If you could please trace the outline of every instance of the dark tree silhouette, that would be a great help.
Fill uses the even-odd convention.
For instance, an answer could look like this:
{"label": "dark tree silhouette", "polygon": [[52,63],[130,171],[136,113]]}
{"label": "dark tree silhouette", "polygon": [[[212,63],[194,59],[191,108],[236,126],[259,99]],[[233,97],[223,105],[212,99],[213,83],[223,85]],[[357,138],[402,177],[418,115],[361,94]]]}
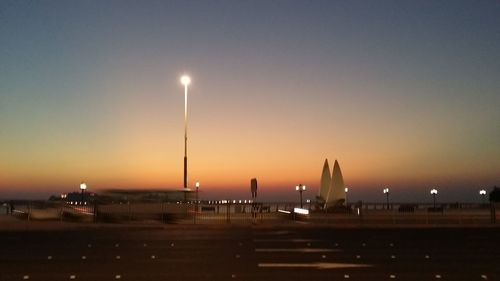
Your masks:
{"label": "dark tree silhouette", "polygon": [[489,198],[490,202],[500,202],[500,188],[496,186],[495,186],[491,192],[489,194]]}

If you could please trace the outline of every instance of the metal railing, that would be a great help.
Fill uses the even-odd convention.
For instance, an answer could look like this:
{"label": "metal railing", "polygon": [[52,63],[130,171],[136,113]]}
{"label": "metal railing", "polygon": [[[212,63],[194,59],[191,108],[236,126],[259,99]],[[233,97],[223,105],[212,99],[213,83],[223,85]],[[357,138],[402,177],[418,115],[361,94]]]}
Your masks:
{"label": "metal railing", "polygon": [[477,225],[497,224],[497,214],[500,208],[500,204],[485,204],[451,203],[435,205],[424,203],[394,203],[390,204],[374,203],[355,204],[327,210],[321,210],[314,205],[308,203],[304,207],[310,214],[294,214],[294,208],[299,207],[300,203],[288,202],[256,203],[233,203],[229,201],[225,204],[202,202],[198,203],[158,202],[85,203],[75,202],[71,204],[67,202],[33,201],[17,201],[2,204],[3,210],[0,214],[12,215],[24,220],[54,220],[79,222],[130,223],[138,222],[143,223],[214,224],[255,224],[292,222],[297,219],[317,223],[340,225],[344,224],[367,225]]}

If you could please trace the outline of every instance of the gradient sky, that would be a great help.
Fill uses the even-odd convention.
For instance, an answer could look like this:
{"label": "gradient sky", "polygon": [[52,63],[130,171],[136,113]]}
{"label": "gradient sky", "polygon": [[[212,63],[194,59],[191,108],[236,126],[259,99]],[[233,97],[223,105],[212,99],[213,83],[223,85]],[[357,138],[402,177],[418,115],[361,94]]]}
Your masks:
{"label": "gradient sky", "polygon": [[429,189],[438,186],[443,201],[479,201],[478,189],[500,184],[500,1],[122,1],[1,1],[0,7],[0,198],[25,197],[45,197],[50,194],[75,190],[83,179],[94,190],[106,188],[178,188],[182,186],[184,98],[179,78],[182,73],[191,74],[193,82],[189,90],[189,183],[200,180],[204,198],[249,197],[250,178],[258,177],[262,199],[298,200],[294,185],[301,183],[310,187],[305,196],[311,199],[316,194],[324,159],[339,160],[352,200],[383,201],[382,187],[389,185],[393,200],[430,201]]}

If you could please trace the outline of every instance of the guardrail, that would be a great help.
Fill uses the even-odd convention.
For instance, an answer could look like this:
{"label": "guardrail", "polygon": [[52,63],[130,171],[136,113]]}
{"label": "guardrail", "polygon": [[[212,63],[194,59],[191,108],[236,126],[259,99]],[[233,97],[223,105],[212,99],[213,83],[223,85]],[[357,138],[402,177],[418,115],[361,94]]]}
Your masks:
{"label": "guardrail", "polygon": [[500,204],[475,204],[453,203],[435,205],[431,204],[410,204],[404,203],[383,204],[379,203],[355,204],[327,210],[319,210],[313,205],[309,204],[305,206],[306,214],[295,214],[293,210],[301,204],[295,203],[233,203],[229,201],[223,204],[202,202],[198,203],[163,202],[145,203],[139,202],[70,204],[66,202],[25,201],[2,204],[5,212],[0,213],[12,215],[24,220],[53,220],[87,222],[129,223],[133,222],[150,223],[209,224],[255,224],[285,222],[300,219],[315,223],[334,224],[383,225],[413,225],[417,224],[438,225],[477,225],[496,224],[497,213],[500,209]]}

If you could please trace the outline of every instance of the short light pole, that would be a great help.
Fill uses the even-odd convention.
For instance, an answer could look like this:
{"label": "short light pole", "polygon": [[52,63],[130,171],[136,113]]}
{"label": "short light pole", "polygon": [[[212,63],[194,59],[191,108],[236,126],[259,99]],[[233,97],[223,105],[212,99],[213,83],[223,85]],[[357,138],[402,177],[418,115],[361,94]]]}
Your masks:
{"label": "short light pole", "polygon": [[385,188],[384,187],[383,192],[386,196],[387,210],[389,210],[389,188]]}
{"label": "short light pole", "polygon": [[307,202],[309,206],[308,205],[308,210],[311,211],[311,201],[312,200],[308,199],[305,201]]}
{"label": "short light pole", "polygon": [[306,190],[306,186],[301,184],[300,183],[297,187],[296,185],[296,190],[299,191],[300,197],[300,207],[303,208],[302,193],[302,192]]}
{"label": "short light pole", "polygon": [[430,193],[433,197],[433,208],[435,211],[436,207],[436,196],[438,192],[437,189],[433,188],[435,189],[431,189]]}
{"label": "short light pole", "polygon": [[344,190],[345,192],[345,203],[347,207],[348,204],[348,194],[349,188],[347,187],[346,186]]}
{"label": "short light pole", "polygon": [[82,182],[81,182],[80,186],[81,192],[81,203],[83,206],[84,198],[84,192],[87,188],[87,187],[86,183]]}
{"label": "short light pole", "polygon": [[479,193],[482,198],[482,203],[485,204],[486,200],[486,190],[483,189],[479,191]]}
{"label": "short light pole", "polygon": [[200,184],[198,181],[195,183],[196,191],[196,200],[195,207],[194,222],[196,225],[196,219],[199,208],[199,198],[198,196]]}

